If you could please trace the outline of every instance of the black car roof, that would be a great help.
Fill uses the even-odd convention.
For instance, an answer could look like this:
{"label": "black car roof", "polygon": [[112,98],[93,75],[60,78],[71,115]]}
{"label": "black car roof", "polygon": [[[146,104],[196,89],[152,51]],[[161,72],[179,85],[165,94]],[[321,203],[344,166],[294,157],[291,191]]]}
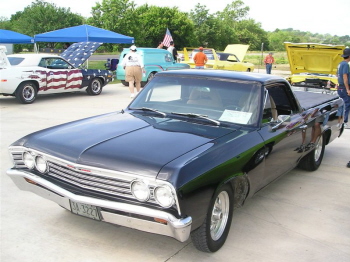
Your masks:
{"label": "black car roof", "polygon": [[184,70],[179,70],[163,71],[156,74],[155,76],[161,75],[178,76],[185,76],[202,77],[219,78],[223,78],[235,80],[254,81],[259,82],[263,84],[269,82],[287,82],[285,79],[279,76],[264,74],[260,73],[244,72],[240,72],[224,70],[214,70],[192,69],[182,69]]}

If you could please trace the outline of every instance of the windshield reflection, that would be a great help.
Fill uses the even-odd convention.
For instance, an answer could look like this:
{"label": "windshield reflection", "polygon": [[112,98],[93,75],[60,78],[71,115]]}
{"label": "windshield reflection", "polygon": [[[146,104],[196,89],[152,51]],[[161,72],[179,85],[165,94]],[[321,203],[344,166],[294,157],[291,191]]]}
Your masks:
{"label": "windshield reflection", "polygon": [[181,77],[165,76],[167,77],[155,77],[144,89],[129,106],[130,110],[147,108],[150,113],[161,112],[170,118],[172,114],[180,115],[184,117],[192,117],[196,115],[204,116],[214,122],[248,125],[257,125],[260,111],[261,95],[258,87],[258,83],[250,81],[235,81],[219,79],[195,78],[187,76]]}

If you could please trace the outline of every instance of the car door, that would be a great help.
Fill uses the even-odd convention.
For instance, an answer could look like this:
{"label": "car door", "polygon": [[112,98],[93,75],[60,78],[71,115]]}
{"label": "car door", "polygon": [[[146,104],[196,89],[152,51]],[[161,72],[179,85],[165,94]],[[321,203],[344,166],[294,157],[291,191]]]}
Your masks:
{"label": "car door", "polygon": [[39,65],[40,66],[45,67],[46,75],[46,81],[44,85],[40,89],[40,91],[45,91],[45,93],[57,93],[71,91],[72,88],[80,88],[82,81],[82,74],[80,69],[75,68],[66,61],[58,57],[52,57],[48,58],[43,58]]}
{"label": "car door", "polygon": [[[300,110],[290,90],[290,87],[283,83],[268,86],[266,88],[267,92],[265,105],[264,114],[259,132],[265,143],[265,165],[263,177],[260,180],[257,190],[263,187],[283,174],[294,168],[305,153],[303,150],[299,150],[300,146],[310,139],[312,124],[312,119],[305,119]],[[268,119],[268,117],[272,118],[272,121]],[[283,118],[284,122],[280,122]]]}
{"label": "car door", "polygon": [[233,54],[230,54],[227,59],[226,64],[226,70],[238,71],[242,71],[240,67],[239,59]]}

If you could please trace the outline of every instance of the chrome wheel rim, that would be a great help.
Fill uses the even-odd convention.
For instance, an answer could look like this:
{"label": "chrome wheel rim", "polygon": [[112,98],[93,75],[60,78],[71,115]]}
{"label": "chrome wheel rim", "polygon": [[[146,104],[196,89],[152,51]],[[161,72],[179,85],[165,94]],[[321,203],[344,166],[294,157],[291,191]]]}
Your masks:
{"label": "chrome wheel rim", "polygon": [[101,85],[99,81],[97,80],[95,80],[92,84],[92,90],[94,93],[98,93],[101,89]]}
{"label": "chrome wheel rim", "polygon": [[216,241],[217,240],[221,237],[226,227],[228,221],[229,211],[229,197],[227,192],[223,190],[217,197],[214,204],[211,216],[210,230],[211,238]]}
{"label": "chrome wheel rim", "polygon": [[147,81],[151,81],[154,77],[154,75],[155,74],[151,73],[150,74],[148,77]]}
{"label": "chrome wheel rim", "polygon": [[35,96],[35,92],[34,87],[30,85],[26,85],[23,89],[22,94],[23,98],[27,101],[32,101]]}
{"label": "chrome wheel rim", "polygon": [[314,155],[314,159],[316,163],[319,159],[320,159],[322,151],[323,138],[321,135],[315,147]]}

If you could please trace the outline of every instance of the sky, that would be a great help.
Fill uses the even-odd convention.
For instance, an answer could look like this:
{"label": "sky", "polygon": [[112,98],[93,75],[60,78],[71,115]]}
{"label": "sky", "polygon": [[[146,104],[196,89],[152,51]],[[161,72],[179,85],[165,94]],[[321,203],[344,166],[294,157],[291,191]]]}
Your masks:
{"label": "sky", "polygon": [[[349,14],[350,4],[350,0],[334,0],[330,1],[310,0],[295,0],[291,1],[279,0],[242,0],[250,9],[247,18],[251,18],[260,23],[262,28],[266,31],[274,31],[276,28],[281,29],[293,28],[294,30],[307,31],[314,33],[326,34],[342,36],[346,35],[350,35],[350,19]],[[133,0],[138,7],[146,3],[150,5],[165,7],[178,7],[180,11],[189,12],[198,3],[206,7],[210,13],[221,11],[234,0],[178,0],[174,1],[160,0]],[[90,17],[91,8],[96,5],[96,2],[102,2],[102,0],[45,0],[54,4],[58,7],[70,8],[71,12],[79,14],[85,17]],[[11,5],[5,4],[5,0],[0,0],[0,6],[5,7],[0,9],[0,17],[5,17],[9,18],[18,11],[23,11],[25,7],[29,6],[35,0],[15,0],[15,4]]]}

